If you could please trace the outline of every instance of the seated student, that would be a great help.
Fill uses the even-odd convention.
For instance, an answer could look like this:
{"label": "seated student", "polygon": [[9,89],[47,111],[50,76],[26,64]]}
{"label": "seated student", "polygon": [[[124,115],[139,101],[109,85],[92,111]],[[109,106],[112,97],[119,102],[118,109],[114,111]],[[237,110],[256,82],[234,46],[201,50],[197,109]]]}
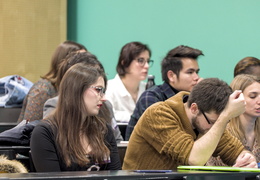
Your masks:
{"label": "seated student", "polygon": [[[231,87],[233,91],[237,90],[241,90],[244,95],[245,101],[246,103],[245,112],[234,118],[230,120],[227,126],[227,130],[234,136],[240,140],[247,150],[251,151],[256,157],[257,162],[260,162],[260,144],[259,146],[260,140],[260,76],[255,76],[247,74],[240,74],[235,77],[231,84]],[[208,161],[207,165],[226,166],[219,157],[213,157]]]}
{"label": "seated student", "polygon": [[57,107],[52,114],[39,124],[35,128],[32,134],[30,147],[31,149],[32,159],[37,172],[64,171],[87,171],[110,170],[117,170],[121,169],[121,165],[116,143],[112,130],[105,120],[97,116],[105,100],[104,93],[106,76],[103,70],[98,67],[92,67],[87,64],[81,63],[77,63],[68,70],[62,79],[59,90],[59,97]]}
{"label": "seated student", "polygon": [[[59,76],[60,77],[62,77],[71,66],[77,63],[83,62],[89,65],[90,66],[94,66],[98,67],[104,71],[103,65],[101,63],[97,58],[96,56],[88,52],[83,52],[79,53],[75,52],[77,53],[70,53],[66,58],[64,63],[61,63],[60,67]],[[100,117],[104,118],[112,125],[114,134],[116,139],[118,143],[124,139],[121,135],[121,133],[114,117],[111,105],[108,101],[106,101],[101,109],[99,113]],[[56,107],[58,101],[58,97],[57,96],[55,97],[50,99],[45,102],[43,110],[43,118],[44,118],[53,111]],[[57,79],[58,86],[61,80],[62,79]],[[66,62],[67,60],[69,63]]]}
{"label": "seated student", "polygon": [[174,96],[163,102],[159,102],[149,107],[140,118],[130,138],[126,152],[123,165],[123,170],[142,169],[176,169],[178,165],[185,165],[204,166],[213,153],[220,155],[225,163],[239,167],[257,167],[256,159],[251,153],[247,151],[238,139],[225,132],[226,126],[229,120],[241,114],[245,109],[245,102],[241,91],[232,92],[231,88],[223,81],[216,78],[209,78],[201,81],[192,89],[191,93],[184,91],[180,92]]}
{"label": "seated student", "polygon": [[146,83],[141,81],[146,80],[150,64],[154,61],[150,60],[151,52],[147,45],[145,45],[139,42],[132,42],[125,45],[121,50],[120,55],[116,69],[117,73],[114,79],[109,80],[108,83],[106,94],[107,99],[111,102],[114,111],[115,117],[117,121],[128,122],[138,99],[145,89]]}
{"label": "seated student", "polygon": [[191,91],[194,86],[199,82],[200,78],[198,74],[199,72],[199,66],[197,60],[199,56],[203,55],[202,51],[186,46],[181,45],[169,51],[166,56],[161,63],[161,69],[162,77],[164,82],[162,85],[154,86],[150,88],[143,93],[139,99],[137,103],[126,130],[125,140],[129,140],[131,134],[136,124],[143,113],[149,106],[159,101],[164,101],[174,95],[180,91]]}
{"label": "seated student", "polygon": [[244,58],[237,63],[234,69],[234,78],[236,75],[243,74],[250,74],[255,75],[259,77],[260,77],[260,60],[254,57],[246,57]]}
{"label": "seated student", "polygon": [[82,51],[83,52],[88,50],[82,45],[72,41],[66,41],[62,43],[56,48],[56,49],[52,57],[51,64],[51,66],[49,72],[45,75],[38,81],[32,86],[24,100],[20,115],[17,122],[21,122],[23,120],[33,121],[42,119],[42,113],[43,106],[46,100],[53,97],[57,96],[57,84],[56,80],[58,75],[57,75],[59,67],[60,64],[67,55],[72,52]]}

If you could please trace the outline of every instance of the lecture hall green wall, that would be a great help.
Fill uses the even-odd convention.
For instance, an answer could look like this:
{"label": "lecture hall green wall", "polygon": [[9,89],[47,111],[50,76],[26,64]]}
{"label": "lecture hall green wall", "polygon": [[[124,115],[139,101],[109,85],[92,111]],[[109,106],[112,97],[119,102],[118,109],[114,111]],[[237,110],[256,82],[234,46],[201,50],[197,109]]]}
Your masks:
{"label": "lecture hall green wall", "polygon": [[247,56],[254,56],[260,58],[260,15],[259,11],[260,5],[260,0],[154,0],[68,0],[68,39],[76,41],[83,44],[94,54],[98,57],[105,67],[109,79],[113,78],[116,73],[115,69],[121,47],[125,44],[132,41],[140,41],[149,45],[152,51],[152,58],[155,62],[154,66],[150,68],[149,74],[154,74],[156,77],[156,84],[162,83],[160,71],[160,62],[169,50],[179,45],[186,45],[203,50],[205,56],[199,59],[200,70],[200,74],[203,78],[212,77],[217,77],[229,83],[233,80],[233,70],[237,61]]}

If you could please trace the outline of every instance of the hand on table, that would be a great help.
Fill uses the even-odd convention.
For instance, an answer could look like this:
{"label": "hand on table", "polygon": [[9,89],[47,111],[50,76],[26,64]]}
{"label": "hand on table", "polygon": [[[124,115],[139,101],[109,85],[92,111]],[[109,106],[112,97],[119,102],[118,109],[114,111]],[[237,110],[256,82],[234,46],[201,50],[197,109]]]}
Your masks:
{"label": "hand on table", "polygon": [[232,166],[235,167],[241,167],[254,168],[258,168],[258,166],[255,158],[252,153],[251,153],[247,151],[242,151],[238,157],[237,158],[236,163]]}

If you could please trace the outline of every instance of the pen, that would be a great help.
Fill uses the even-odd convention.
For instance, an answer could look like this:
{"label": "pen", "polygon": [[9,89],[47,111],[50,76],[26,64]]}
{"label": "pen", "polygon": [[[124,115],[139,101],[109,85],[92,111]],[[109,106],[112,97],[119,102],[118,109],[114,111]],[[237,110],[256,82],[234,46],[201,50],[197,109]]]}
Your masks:
{"label": "pen", "polygon": [[134,170],[134,172],[141,173],[165,173],[172,172],[172,170]]}

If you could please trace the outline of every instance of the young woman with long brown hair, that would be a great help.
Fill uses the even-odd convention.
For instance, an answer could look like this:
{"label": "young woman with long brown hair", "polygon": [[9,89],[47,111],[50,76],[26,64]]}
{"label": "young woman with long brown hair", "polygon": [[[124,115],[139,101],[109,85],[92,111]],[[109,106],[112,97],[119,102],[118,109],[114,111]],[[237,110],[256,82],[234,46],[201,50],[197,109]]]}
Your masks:
{"label": "young woman with long brown hair", "polygon": [[103,103],[105,100],[104,93],[106,77],[104,71],[98,67],[91,67],[83,63],[78,63],[72,66],[65,74],[61,81],[59,89],[59,98],[57,107],[53,113],[44,121],[35,127],[31,140],[31,150],[33,162],[37,172],[62,171],[82,171],[105,170],[116,170],[121,169],[121,165],[118,153],[116,142],[111,128],[108,124],[107,121],[97,116]]}

